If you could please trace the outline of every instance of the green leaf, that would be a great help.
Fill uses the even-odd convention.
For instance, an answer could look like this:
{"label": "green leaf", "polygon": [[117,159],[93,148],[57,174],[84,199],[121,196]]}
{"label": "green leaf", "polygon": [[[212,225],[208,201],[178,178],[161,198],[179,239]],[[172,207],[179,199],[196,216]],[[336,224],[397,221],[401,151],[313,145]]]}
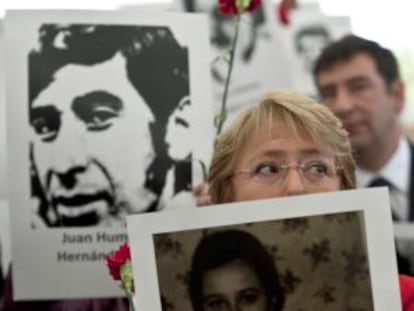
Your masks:
{"label": "green leaf", "polygon": [[122,265],[120,270],[121,280],[121,284],[126,294],[130,294],[132,293],[133,285],[133,277],[132,264],[130,260],[129,260],[124,264]]}
{"label": "green leaf", "polygon": [[239,14],[242,14],[247,8],[250,4],[252,0],[236,0],[236,4]]}

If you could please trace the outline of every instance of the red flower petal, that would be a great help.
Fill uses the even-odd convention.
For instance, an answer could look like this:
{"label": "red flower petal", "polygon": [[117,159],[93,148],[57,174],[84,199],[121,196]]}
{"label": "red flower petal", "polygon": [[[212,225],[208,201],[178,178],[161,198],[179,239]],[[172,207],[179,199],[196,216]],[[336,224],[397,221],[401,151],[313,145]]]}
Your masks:
{"label": "red flower petal", "polygon": [[[236,4],[236,0],[219,0],[219,4],[220,12],[224,14],[233,15],[237,15],[239,14],[238,9]],[[246,9],[246,11],[251,12],[253,11],[261,5],[261,0],[251,0],[250,4],[249,5]]]}
{"label": "red flower petal", "polygon": [[121,266],[131,259],[130,251],[129,246],[126,242],[120,245],[120,247],[111,255],[109,255],[105,257],[106,264],[109,270],[110,275],[112,276],[114,280],[120,280],[120,272]]}
{"label": "red flower petal", "polygon": [[221,13],[231,15],[237,15],[238,13],[237,7],[235,1],[236,0],[219,0],[219,8]]}
{"label": "red flower petal", "polygon": [[250,4],[246,10],[247,11],[251,12],[253,11],[261,5],[261,0],[252,0],[250,3]]}
{"label": "red flower petal", "polygon": [[111,260],[107,257],[106,256],[106,261],[108,269],[110,274],[114,280],[120,280],[120,266],[110,261]]}
{"label": "red flower petal", "polygon": [[284,5],[282,4],[284,3],[280,3],[277,7],[277,11],[279,19],[282,24],[287,25],[290,23],[289,14],[289,8]]}

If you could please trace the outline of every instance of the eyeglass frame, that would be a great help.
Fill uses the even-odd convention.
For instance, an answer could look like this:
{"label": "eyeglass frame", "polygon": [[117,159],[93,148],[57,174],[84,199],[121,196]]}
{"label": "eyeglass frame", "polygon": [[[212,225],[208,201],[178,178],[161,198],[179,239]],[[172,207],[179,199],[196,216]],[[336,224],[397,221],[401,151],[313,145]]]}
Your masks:
{"label": "eyeglass frame", "polygon": [[316,160],[312,159],[305,163],[298,162],[289,164],[275,164],[270,161],[261,163],[264,164],[271,164],[277,166],[277,168],[282,170],[281,174],[279,179],[271,182],[265,182],[258,180],[257,176],[255,172],[258,168],[252,169],[242,169],[237,171],[229,177],[231,179],[241,174],[251,174],[250,179],[257,180],[260,184],[267,185],[276,185],[287,179],[286,178],[290,168],[296,169],[303,183],[306,183],[311,185],[316,184],[321,184],[323,181],[323,177],[328,177],[330,180],[334,177],[339,177],[338,172],[344,169],[343,167],[335,165],[329,169],[332,169],[331,175],[327,174],[323,175],[320,180],[314,181],[309,178],[305,176],[304,170],[308,167],[311,168],[310,166],[318,164],[322,164],[327,166],[327,164],[320,160]]}

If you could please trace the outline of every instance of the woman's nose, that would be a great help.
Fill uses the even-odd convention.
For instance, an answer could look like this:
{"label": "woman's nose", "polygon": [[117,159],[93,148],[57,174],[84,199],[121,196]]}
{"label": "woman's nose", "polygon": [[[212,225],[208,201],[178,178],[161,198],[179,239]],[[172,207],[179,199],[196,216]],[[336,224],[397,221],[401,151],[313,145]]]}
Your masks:
{"label": "woman's nose", "polygon": [[288,196],[292,195],[296,195],[305,193],[306,188],[305,185],[305,181],[303,176],[298,167],[290,167],[287,172],[285,178],[282,183],[283,183],[283,194]]}

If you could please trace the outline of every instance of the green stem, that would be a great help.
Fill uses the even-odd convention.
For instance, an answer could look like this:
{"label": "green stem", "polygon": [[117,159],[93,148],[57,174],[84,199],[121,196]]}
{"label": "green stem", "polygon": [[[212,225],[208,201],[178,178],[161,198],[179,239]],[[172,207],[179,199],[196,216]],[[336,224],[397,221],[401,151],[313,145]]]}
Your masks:
{"label": "green stem", "polygon": [[129,310],[131,311],[135,311],[135,307],[134,303],[133,296],[131,293],[127,292],[126,291],[126,295],[128,300],[129,306]]}
{"label": "green stem", "polygon": [[229,88],[230,81],[233,69],[234,60],[234,56],[237,42],[239,33],[240,15],[239,13],[236,17],[236,27],[235,31],[230,52],[229,66],[227,75],[225,83],[224,93],[223,94],[220,112],[217,125],[216,136],[220,134],[222,130],[223,125],[227,117],[227,109],[226,104]]}

